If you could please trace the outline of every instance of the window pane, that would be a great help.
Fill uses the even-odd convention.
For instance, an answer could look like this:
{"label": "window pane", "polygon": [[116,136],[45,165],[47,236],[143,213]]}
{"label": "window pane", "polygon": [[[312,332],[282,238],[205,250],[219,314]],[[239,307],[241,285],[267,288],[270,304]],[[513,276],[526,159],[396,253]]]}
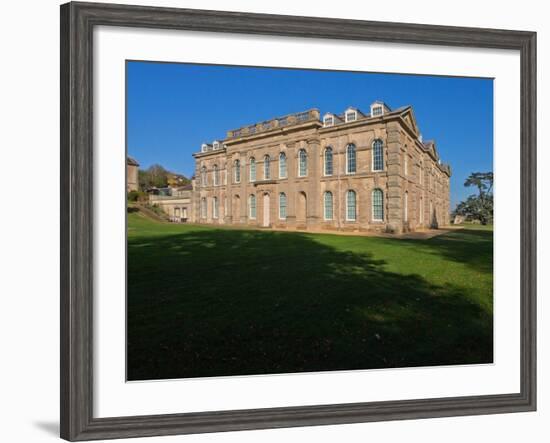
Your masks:
{"label": "window pane", "polygon": [[307,155],[306,151],[302,149],[302,150],[299,151],[299,177],[303,177],[307,175]]}
{"label": "window pane", "polygon": [[325,162],[324,167],[325,165],[325,172],[324,170],[325,175],[332,175],[333,173],[333,153],[331,148],[330,147],[325,149]]}
{"label": "window pane", "polygon": [[351,144],[347,146],[347,173],[355,173],[356,171],[356,152],[355,145]]}
{"label": "window pane", "polygon": [[356,220],[356,193],[351,190],[347,192],[347,220],[351,221]]}
{"label": "window pane", "polygon": [[286,178],[287,171],[286,164],[286,155],[283,153],[281,153],[279,157],[279,177],[282,178]]}
{"label": "window pane", "polygon": [[249,207],[250,215],[249,213],[250,218],[255,219],[256,217],[256,199],[255,195],[250,195],[249,200]]}
{"label": "window pane", "polygon": [[239,183],[240,181],[240,161],[238,160],[237,159],[234,163],[234,178],[236,183]]}
{"label": "window pane", "polygon": [[324,197],[324,216],[325,220],[332,220],[333,218],[333,196],[331,192],[325,192]]}
{"label": "window pane", "polygon": [[282,193],[280,193],[279,196],[279,218],[282,219],[286,219],[286,194]]}
{"label": "window pane", "polygon": [[270,179],[270,157],[266,155],[264,158],[264,179]]}
{"label": "window pane", "polygon": [[372,204],[373,220],[383,220],[384,216],[383,207],[383,192],[379,189],[374,189],[372,195]]}
{"label": "window pane", "polygon": [[379,171],[383,170],[383,145],[381,140],[375,140],[373,144],[373,170],[375,171]]}

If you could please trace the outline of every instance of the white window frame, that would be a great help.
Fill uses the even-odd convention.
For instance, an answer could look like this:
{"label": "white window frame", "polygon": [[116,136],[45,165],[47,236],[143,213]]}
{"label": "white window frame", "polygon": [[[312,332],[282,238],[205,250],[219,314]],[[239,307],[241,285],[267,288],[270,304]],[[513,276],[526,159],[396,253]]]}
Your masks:
{"label": "white window frame", "polygon": [[[271,176],[271,160],[270,156],[266,154],[264,157],[264,165],[263,170],[264,176],[264,180],[269,180]],[[267,175],[266,173],[267,171]]]}
{"label": "white window frame", "polygon": [[[375,222],[383,222],[384,220],[385,213],[384,206],[384,192],[381,188],[376,188],[372,190],[371,195],[371,205],[372,221]],[[376,218],[375,215],[375,204],[374,195],[377,191],[381,194],[381,198],[382,202],[381,201],[382,209],[382,218]]]}
{"label": "white window frame", "polygon": [[[282,179],[286,179],[287,177],[287,156],[285,152],[280,152],[279,155],[279,178]],[[284,162],[284,176],[281,172],[282,170],[281,166]],[[284,161],[281,160],[284,159]]]}
{"label": "white window frame", "polygon": [[253,157],[252,156],[249,160],[249,181],[251,182],[255,182],[256,180],[257,174],[255,158]]}
{"label": "white window frame", "polygon": [[234,182],[237,184],[241,182],[241,168],[240,161],[241,160],[237,159],[233,162],[234,171],[233,178],[234,178]]}
{"label": "white window frame", "polygon": [[[323,118],[323,127],[329,127],[334,126],[335,120],[334,115],[330,114],[326,114]],[[329,125],[327,122],[330,118],[331,122]]]}
{"label": "white window frame", "polygon": [[[356,222],[357,220],[357,192],[352,189],[348,189],[346,192],[346,212],[345,217],[346,215],[346,221],[351,222]],[[354,200],[354,209],[355,215],[354,213],[355,218],[349,218],[349,197],[350,193],[353,193],[355,197]]]}
{"label": "white window frame", "polygon": [[213,185],[215,186],[219,186],[219,169],[217,164],[216,163],[213,167]]}
{"label": "white window frame", "polygon": [[[345,122],[347,123],[357,121],[358,117],[357,112],[356,110],[349,110],[345,112]],[[350,119],[350,116],[353,115],[353,119]]]}
{"label": "white window frame", "polygon": [[[308,173],[308,158],[307,151],[303,148],[298,151],[298,177],[307,177]],[[301,173],[302,155],[303,152],[305,155],[305,173],[303,174]]]}
{"label": "white window frame", "polygon": [[[279,194],[279,218],[281,220],[286,220],[287,216],[287,208],[288,200],[286,194],[287,193],[281,192]],[[282,216],[281,209],[282,208],[281,201],[281,197],[285,197],[284,198],[285,205],[284,203],[285,214],[284,217]]]}
{"label": "white window frame", "polygon": [[[257,213],[256,198],[256,197],[254,194],[250,194],[252,195],[249,195],[248,203],[249,209],[248,214],[249,212],[249,218],[255,221]],[[254,206],[254,215],[252,215],[252,209]],[[254,201],[254,205],[252,205],[252,201]]]}
{"label": "white window frame", "polygon": [[[325,191],[323,194],[323,216],[325,221],[330,221],[334,220],[334,196],[332,192],[330,191]],[[331,205],[330,208],[331,217],[327,219],[327,201],[326,199],[327,195],[330,195],[330,201]]]}
{"label": "white window frame", "polygon": [[[384,143],[382,139],[378,138],[374,140],[373,141],[371,147],[371,171],[374,172],[380,172],[384,171]],[[375,169],[375,143],[380,140],[381,146],[382,169]]]}
{"label": "white window frame", "polygon": [[219,217],[219,202],[217,197],[215,195],[212,199],[212,218],[214,219],[218,219]]}
{"label": "white window frame", "polygon": [[[357,149],[355,144],[354,143],[350,143],[346,145],[346,165],[345,163],[346,169],[346,174],[351,175],[356,174],[357,168]],[[350,172],[349,167],[349,147],[353,147],[355,158],[354,160],[355,164],[355,170]]]}
{"label": "white window frame", "polygon": [[[384,115],[384,106],[380,104],[375,104],[371,106],[371,117],[379,117]],[[380,110],[380,113],[376,114],[375,112],[376,110]]]}
{"label": "white window frame", "polygon": [[[327,176],[332,176],[334,172],[334,151],[331,146],[327,146],[324,151],[323,154],[323,175],[329,177]],[[327,153],[330,152],[331,160],[330,162],[331,166],[331,172],[327,174]]]}

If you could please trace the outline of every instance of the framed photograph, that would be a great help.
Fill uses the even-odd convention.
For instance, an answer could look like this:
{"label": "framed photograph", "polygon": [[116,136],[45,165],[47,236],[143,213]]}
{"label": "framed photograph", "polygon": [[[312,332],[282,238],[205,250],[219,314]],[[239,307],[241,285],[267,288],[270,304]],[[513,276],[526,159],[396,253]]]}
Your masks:
{"label": "framed photograph", "polygon": [[529,411],[536,409],[536,36],[533,32],[88,3],[69,3],[61,6],[61,438],[72,441]]}

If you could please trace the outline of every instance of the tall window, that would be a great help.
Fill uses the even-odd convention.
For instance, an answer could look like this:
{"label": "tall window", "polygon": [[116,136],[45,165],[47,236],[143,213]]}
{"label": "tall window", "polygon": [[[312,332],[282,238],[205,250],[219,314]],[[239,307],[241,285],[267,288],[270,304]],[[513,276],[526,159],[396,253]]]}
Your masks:
{"label": "tall window", "polygon": [[264,158],[264,179],[266,180],[270,179],[270,159],[269,155],[265,155]]}
{"label": "tall window", "polygon": [[384,218],[383,194],[383,192],[381,189],[374,189],[372,192],[372,219],[376,221],[382,221]]}
{"label": "tall window", "polygon": [[381,171],[384,169],[383,160],[383,145],[382,140],[378,139],[373,142],[372,157],[373,155],[372,162],[372,171]]}
{"label": "tall window", "polygon": [[424,220],[424,212],[423,201],[423,197],[420,197],[419,206],[419,220],[420,224],[423,224]]}
{"label": "tall window", "polygon": [[224,207],[224,216],[227,216],[228,214],[228,206],[227,197],[224,197],[224,203],[223,201]]}
{"label": "tall window", "polygon": [[240,160],[238,159],[234,161],[234,179],[235,183],[240,183],[241,177],[241,171]]}
{"label": "tall window", "polygon": [[287,176],[287,166],[286,159],[287,161],[286,155],[283,151],[279,155],[279,178],[286,178]]}
{"label": "tall window", "polygon": [[285,193],[280,193],[279,196],[279,217],[281,220],[285,220],[287,216],[287,198]]}
{"label": "tall window", "polygon": [[422,185],[423,183],[423,163],[421,160],[419,167],[419,184]]}
{"label": "tall window", "polygon": [[201,171],[201,182],[202,186],[207,186],[207,171],[206,166],[202,166]]}
{"label": "tall window", "polygon": [[253,157],[251,157],[249,161],[249,180],[252,182],[256,181],[256,167],[255,158]]}
{"label": "tall window", "polygon": [[331,176],[333,173],[333,151],[331,147],[327,147],[324,152],[324,175],[327,176]]}
{"label": "tall window", "polygon": [[214,219],[218,219],[219,213],[219,202],[217,197],[213,197],[212,204],[212,216]]}
{"label": "tall window", "polygon": [[356,172],[356,149],[354,144],[349,144],[346,149],[346,173],[351,174],[352,174]]}
{"label": "tall window", "polygon": [[404,211],[404,221],[407,222],[408,220],[408,192],[406,191],[404,195],[404,203],[403,207]]}
{"label": "tall window", "polygon": [[256,196],[254,195],[250,195],[249,198],[249,216],[251,219],[255,219],[256,217]]}
{"label": "tall window", "polygon": [[333,218],[333,194],[328,191],[324,193],[324,219],[327,220],[332,220]]}
{"label": "tall window", "polygon": [[206,218],[207,216],[207,202],[205,197],[204,197],[202,198],[201,199],[201,204],[200,208],[201,218]]}
{"label": "tall window", "polygon": [[404,175],[407,176],[408,176],[408,156],[405,152],[404,157]]}
{"label": "tall window", "polygon": [[355,191],[351,190],[347,190],[346,201],[346,220],[351,221],[355,221],[356,219],[356,195]]}
{"label": "tall window", "polygon": [[307,154],[304,148],[299,151],[299,168],[298,173],[299,177],[305,177],[307,174]]}
{"label": "tall window", "polygon": [[217,165],[214,165],[213,168],[213,176],[214,186],[218,186],[219,184],[219,169]]}

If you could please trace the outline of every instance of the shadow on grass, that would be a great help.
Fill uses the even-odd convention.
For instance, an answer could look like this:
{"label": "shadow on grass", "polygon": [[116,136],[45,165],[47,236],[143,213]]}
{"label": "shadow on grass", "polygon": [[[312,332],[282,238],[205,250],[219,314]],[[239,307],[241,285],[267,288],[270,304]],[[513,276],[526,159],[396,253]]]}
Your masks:
{"label": "shadow on grass", "polygon": [[464,297],[460,288],[451,286],[435,286],[420,277],[384,271],[385,263],[366,253],[346,252],[316,242],[311,236],[295,233],[220,230],[208,230],[163,236],[132,238],[128,244],[128,379],[133,380],[334,370],[484,363],[492,362],[492,313]]}

